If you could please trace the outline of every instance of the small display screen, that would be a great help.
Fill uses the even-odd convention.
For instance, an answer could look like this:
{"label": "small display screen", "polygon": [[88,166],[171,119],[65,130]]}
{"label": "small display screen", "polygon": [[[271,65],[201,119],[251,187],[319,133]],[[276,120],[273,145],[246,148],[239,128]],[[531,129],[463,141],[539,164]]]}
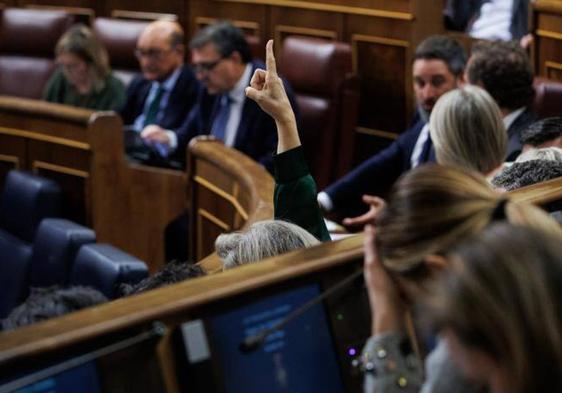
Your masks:
{"label": "small display screen", "polygon": [[16,393],[72,393],[76,392],[87,393],[100,393],[101,391],[98,375],[95,363],[93,361],[61,372],[53,376],[14,391]]}
{"label": "small display screen", "polygon": [[213,317],[208,319],[209,337],[214,363],[220,365],[225,392],[234,393],[264,393],[291,392],[291,393],[319,391],[326,393],[339,393],[344,391],[329,326],[323,305],[319,303],[287,323],[285,326],[267,336],[262,345],[253,351],[245,353],[240,349],[241,343],[247,338],[257,335],[265,329],[272,327],[296,309],[320,294],[319,286],[310,285],[276,295]]}

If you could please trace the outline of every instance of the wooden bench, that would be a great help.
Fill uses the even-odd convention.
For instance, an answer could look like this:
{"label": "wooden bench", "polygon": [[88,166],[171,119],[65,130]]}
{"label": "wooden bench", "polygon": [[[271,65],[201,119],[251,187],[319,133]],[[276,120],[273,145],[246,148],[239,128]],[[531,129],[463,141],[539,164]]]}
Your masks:
{"label": "wooden bench", "polygon": [[163,235],[165,226],[186,208],[187,175],[183,172],[140,165],[128,160],[124,154],[122,124],[119,116],[112,112],[97,112],[38,101],[11,97],[0,97],[0,182],[9,170],[15,168],[24,169],[55,180],[59,183],[65,196],[64,213],[66,217],[93,228],[96,232],[98,241],[110,243],[136,256],[149,264],[151,270],[156,270],[164,261]]}
{"label": "wooden bench", "polygon": [[[358,235],[338,242],[333,242],[279,256],[256,264],[251,264],[210,276],[194,279],[120,300],[9,332],[0,333],[0,380],[31,372],[35,368],[45,368],[68,358],[118,345],[124,345],[120,351],[103,355],[96,363],[103,383],[110,383],[116,388],[147,392],[180,392],[181,377],[186,363],[180,359],[184,352],[180,326],[186,322],[204,320],[265,299],[269,296],[286,293],[294,289],[319,285],[320,290],[324,290],[361,269],[362,253],[362,236]],[[361,375],[350,366],[349,348],[359,351],[370,331],[370,317],[367,299],[362,280],[356,277],[347,289],[325,300],[324,304],[335,346],[335,351],[340,360],[345,391],[359,391],[361,384]],[[157,333],[152,326],[156,321],[159,325]]]}
{"label": "wooden bench", "polygon": [[[164,230],[169,223],[189,208],[193,209],[190,248],[195,261],[213,253],[215,238],[221,233],[241,229],[256,221],[273,217],[273,179],[261,166],[239,152],[209,138],[197,138],[189,148],[189,174],[181,171],[141,165],[127,159],[124,153],[122,125],[120,118],[114,112],[97,112],[33,100],[0,96],[0,185],[7,171],[14,168],[25,169],[59,182],[65,196],[64,216],[95,229],[99,242],[110,243],[134,255],[148,263],[153,272],[164,264]],[[209,270],[216,270],[220,265],[216,256],[211,255],[204,266]],[[188,195],[188,177],[191,184]]]}

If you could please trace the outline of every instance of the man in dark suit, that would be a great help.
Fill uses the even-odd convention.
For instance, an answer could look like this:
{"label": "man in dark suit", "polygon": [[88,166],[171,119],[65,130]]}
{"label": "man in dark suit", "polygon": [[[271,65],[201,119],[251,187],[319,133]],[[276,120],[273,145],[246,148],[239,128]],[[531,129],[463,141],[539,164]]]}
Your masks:
{"label": "man in dark suit", "polygon": [[156,124],[166,128],[175,128],[180,126],[186,115],[195,104],[199,88],[199,84],[191,68],[184,64],[185,51],[184,44],[184,33],[180,25],[174,22],[166,21],[157,21],[148,25],[138,39],[135,54],[138,58],[142,73],[134,78],[128,87],[126,104],[120,111],[124,124],[140,133],[147,125]]}
{"label": "man in dark suit", "polygon": [[[364,212],[367,207],[361,200],[363,195],[371,195],[384,196],[399,176],[406,171],[421,164],[435,159],[427,122],[433,107],[441,95],[457,87],[462,80],[466,57],[463,49],[454,39],[443,36],[432,36],[423,41],[416,50],[412,67],[415,94],[418,105],[418,110],[411,127],[403,133],[388,147],[364,162],[348,174],[325,189],[318,197],[320,205],[327,211],[332,211],[344,217],[354,217]],[[343,224],[363,224],[363,220],[354,221],[347,219]]]}
{"label": "man in dark suit", "polygon": [[[198,135],[212,135],[221,140],[228,146],[234,147],[262,164],[271,171],[272,167],[272,157],[277,145],[277,133],[274,119],[259,108],[254,101],[246,98],[245,91],[256,68],[266,68],[262,62],[252,61],[251,51],[242,31],[227,22],[220,22],[200,30],[190,43],[192,62],[197,77],[205,89],[199,92],[197,103],[178,129],[167,129],[154,125],[145,128],[141,136],[147,141],[168,146],[173,158],[180,159],[184,157],[187,145],[192,138]],[[187,256],[187,213],[173,221],[166,229],[166,260],[185,260]],[[288,95],[295,111],[295,100],[291,90],[286,85]]]}
{"label": "man in dark suit", "polygon": [[[188,115],[182,126],[175,130],[166,130],[161,127],[153,126],[146,129],[142,134],[143,138],[165,144],[173,150],[176,157],[184,157],[187,144],[194,136],[210,134],[223,141],[226,145],[234,147],[270,169],[272,164],[272,155],[277,144],[276,128],[273,119],[260,109],[254,101],[246,99],[245,91],[256,68],[264,68],[263,62],[253,61],[250,49],[241,30],[225,21],[205,27],[190,42],[192,61],[198,80],[205,86],[205,91],[200,91],[196,106]],[[294,105],[294,96],[289,89],[288,95]]]}
{"label": "man in dark suit", "polygon": [[482,41],[474,44],[466,69],[466,78],[467,82],[483,87],[494,99],[500,108],[509,139],[506,161],[514,161],[522,151],[521,132],[537,119],[530,106],[534,97],[533,74],[530,61],[524,50],[516,42],[490,41]]}

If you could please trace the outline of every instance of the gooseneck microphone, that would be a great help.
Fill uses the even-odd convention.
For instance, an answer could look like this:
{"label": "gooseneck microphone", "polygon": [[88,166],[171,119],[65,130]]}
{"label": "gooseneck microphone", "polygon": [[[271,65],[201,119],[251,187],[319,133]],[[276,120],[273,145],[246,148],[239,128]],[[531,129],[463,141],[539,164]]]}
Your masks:
{"label": "gooseneck microphone", "polygon": [[239,349],[242,353],[247,354],[254,352],[262,346],[268,336],[283,328],[287,324],[291,321],[304,313],[309,309],[348,285],[352,283],[355,279],[363,274],[363,268],[359,269],[343,279],[293,311],[287,315],[278,322],[272,326],[261,330],[261,331],[244,339],[239,345]]}

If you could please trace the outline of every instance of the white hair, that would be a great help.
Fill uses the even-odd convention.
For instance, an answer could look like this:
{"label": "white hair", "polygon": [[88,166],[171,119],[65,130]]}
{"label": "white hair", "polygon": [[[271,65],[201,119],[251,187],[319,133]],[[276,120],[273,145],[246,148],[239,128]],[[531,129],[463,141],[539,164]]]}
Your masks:
{"label": "white hair", "polygon": [[229,269],[243,264],[255,262],[293,250],[312,246],[320,243],[314,236],[302,228],[294,224],[279,220],[267,220],[257,222],[251,225],[247,231],[222,234],[215,240],[215,249],[223,264],[223,269]]}
{"label": "white hair", "polygon": [[562,162],[562,149],[557,147],[547,147],[545,148],[534,148],[527,151],[519,156],[516,160],[516,162],[523,162],[533,160],[546,160],[551,161]]}

